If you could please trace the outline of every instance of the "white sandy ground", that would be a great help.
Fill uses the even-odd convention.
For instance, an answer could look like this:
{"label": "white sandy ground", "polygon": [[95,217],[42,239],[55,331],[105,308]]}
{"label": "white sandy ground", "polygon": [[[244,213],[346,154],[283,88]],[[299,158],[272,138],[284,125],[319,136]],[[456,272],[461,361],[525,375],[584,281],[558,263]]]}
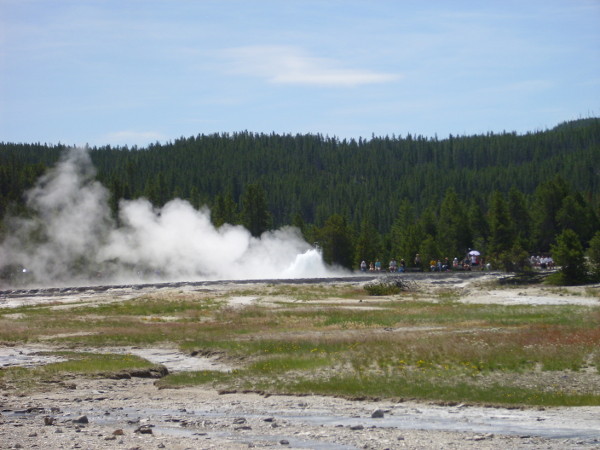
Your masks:
{"label": "white sandy ground", "polygon": [[[319,396],[263,396],[256,394],[219,394],[215,391],[199,388],[189,388],[178,390],[158,390],[150,380],[75,380],[69,380],[69,387],[58,387],[51,392],[19,398],[4,392],[0,422],[0,448],[33,448],[56,449],[70,448],[105,449],[119,448],[218,449],[264,448],[359,449],[411,448],[430,449],[495,449],[500,448],[561,449],[600,448],[599,436],[600,408],[557,408],[542,410],[513,410],[464,406],[438,406],[425,403],[380,401],[355,401]],[[371,417],[377,409],[384,414],[380,419]],[[88,424],[75,423],[82,416],[87,417]],[[141,427],[151,430],[152,434],[141,434]]]}
{"label": "white sandy ground", "polygon": [[[11,392],[0,392],[0,449],[17,448],[61,449],[74,448],[97,449],[148,449],[157,448],[180,449],[300,448],[329,449],[383,449],[387,448],[454,449],[472,448],[483,449],[571,449],[600,449],[600,407],[528,409],[487,408],[462,405],[443,406],[426,403],[381,401],[356,401],[320,396],[263,396],[252,393],[235,393],[222,395],[206,387],[158,390],[151,379],[132,378],[127,380],[107,380],[69,379],[46,392],[20,397]],[[453,289],[462,294],[461,301],[476,303],[561,305],[566,304],[599,305],[598,297],[586,296],[600,287],[563,289],[542,288],[490,289],[487,280],[496,276],[472,278],[422,278],[419,283],[432,283],[442,290]],[[11,297],[0,297],[0,308],[51,302],[58,308],[75,304],[120,301],[157,290],[151,287],[141,289],[125,287],[109,291]],[[109,350],[134,354],[168,367],[170,371],[194,370],[231,370],[216,359],[187,355],[170,348],[124,348]],[[52,358],[38,354],[56,348],[41,344],[12,347],[0,346],[0,367],[32,365],[51,362]],[[242,307],[263,300],[254,296],[232,296],[231,307]],[[233,284],[210,286],[217,291],[240,290],[241,286]],[[352,307],[352,302],[342,299],[340,307]],[[178,286],[178,292],[199,288]],[[383,412],[383,417],[372,418],[373,411]],[[86,416],[88,423],[76,423],[81,416]],[[80,351],[102,351],[84,348]]]}

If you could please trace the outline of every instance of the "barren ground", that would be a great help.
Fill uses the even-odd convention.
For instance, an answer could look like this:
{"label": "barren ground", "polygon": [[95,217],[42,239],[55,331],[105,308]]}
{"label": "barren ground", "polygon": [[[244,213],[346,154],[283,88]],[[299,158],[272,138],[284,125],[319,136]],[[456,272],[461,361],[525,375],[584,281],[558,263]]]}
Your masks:
{"label": "barren ground", "polygon": [[[600,407],[568,408],[490,408],[460,404],[450,405],[382,400],[357,401],[319,396],[267,396],[254,393],[220,393],[207,388],[158,389],[152,379],[134,378],[122,380],[72,378],[49,387],[46,392],[38,392],[22,397],[9,390],[0,393],[0,448],[124,448],[166,448],[170,449],[275,447],[332,449],[389,448],[600,448]],[[463,302],[511,304],[599,304],[599,297],[586,295],[584,291],[600,287],[553,289],[538,286],[509,289],[491,288],[488,281],[499,275],[447,275],[414,274],[414,278],[433,294],[440,289],[459,290]],[[119,301],[158,291],[206,289],[224,291],[238,290],[249,282],[218,282],[168,285],[129,286],[0,292],[0,307],[11,307],[52,301],[56,308],[64,308],[75,302],[97,303]],[[222,361],[183,354],[172,348],[121,348],[122,352],[135,354],[164,365],[172,372],[186,370],[229,370],[229,366]],[[0,367],[33,365],[47,362],[36,353],[52,348],[42,343],[15,347],[0,346]],[[557,382],[600,386],[599,374],[586,371],[575,374],[553,374]],[[239,307],[263,300],[250,296],[233,296],[230,305]],[[343,280],[313,281],[363,284],[367,278],[357,277]],[[338,299],[339,307],[353,307],[354,300]],[[266,286],[266,282],[250,282],[254,286]],[[517,384],[528,380],[512,380]]]}

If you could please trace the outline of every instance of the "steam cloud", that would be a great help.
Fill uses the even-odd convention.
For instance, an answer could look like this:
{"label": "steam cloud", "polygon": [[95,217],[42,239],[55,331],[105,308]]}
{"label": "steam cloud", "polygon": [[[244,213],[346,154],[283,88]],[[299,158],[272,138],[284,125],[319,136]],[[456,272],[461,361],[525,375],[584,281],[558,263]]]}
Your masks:
{"label": "steam cloud", "polygon": [[24,273],[21,278],[38,285],[52,285],[70,283],[128,282],[146,280],[182,280],[295,278],[332,276],[334,272],[323,263],[320,253],[305,242],[296,228],[288,227],[265,233],[259,238],[255,238],[242,226],[226,225],[216,228],[212,225],[208,208],[197,210],[184,200],[174,199],[157,210],[145,199],[119,201],[119,226],[113,219],[108,205],[109,191],[95,179],[95,171],[88,153],[82,149],[71,149],[54,168],[48,171],[26,195],[27,206],[34,213],[28,217],[14,217],[7,220],[8,233],[0,245],[0,269],[14,277],[15,268]]}

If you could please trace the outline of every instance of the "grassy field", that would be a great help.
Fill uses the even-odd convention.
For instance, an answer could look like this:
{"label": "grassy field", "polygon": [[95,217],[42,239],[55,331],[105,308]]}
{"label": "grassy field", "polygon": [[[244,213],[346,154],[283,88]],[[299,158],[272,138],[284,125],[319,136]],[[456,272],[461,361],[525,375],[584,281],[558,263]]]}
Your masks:
{"label": "grassy field", "polygon": [[[71,305],[67,308],[49,304],[0,310],[0,342],[9,345],[40,342],[72,351],[60,355],[70,360],[34,369],[6,369],[0,371],[0,384],[26,390],[40,387],[46,381],[71,375],[102,376],[111,371],[150,366],[147,362],[131,356],[78,353],[77,349],[92,346],[110,351],[110,346],[143,346],[172,345],[185,352],[219,353],[234,369],[229,372],[202,371],[170,374],[157,382],[162,388],[200,385],[223,390],[250,390],[271,393],[320,394],[352,397],[405,398],[444,402],[516,405],[600,405],[600,306],[479,305],[460,303],[461,291],[453,289],[405,291],[391,296],[371,297],[359,286],[342,285],[284,285],[248,286],[241,290],[214,292],[176,292],[148,295],[127,301],[96,305]],[[248,304],[233,306],[231,299],[253,298]],[[597,290],[584,294],[597,295]]]}

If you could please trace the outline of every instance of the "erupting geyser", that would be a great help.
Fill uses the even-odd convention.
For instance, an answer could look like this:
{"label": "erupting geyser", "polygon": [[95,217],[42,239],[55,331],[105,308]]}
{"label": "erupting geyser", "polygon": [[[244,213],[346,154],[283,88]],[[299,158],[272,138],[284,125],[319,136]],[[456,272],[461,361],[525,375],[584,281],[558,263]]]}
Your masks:
{"label": "erupting geyser", "polygon": [[225,224],[217,229],[212,225],[208,208],[197,210],[184,200],[175,199],[156,209],[145,199],[121,200],[119,204],[119,227],[113,219],[108,205],[109,191],[95,179],[95,171],[88,153],[82,149],[71,149],[54,168],[48,171],[26,195],[27,205],[32,215],[7,219],[7,233],[0,246],[0,266],[3,276],[0,282],[9,285],[18,282],[14,275],[20,271],[19,281],[40,285],[122,282],[148,280],[159,281],[219,279],[252,279],[326,277],[336,274],[323,263],[320,253],[304,241],[297,229],[290,227],[264,233],[260,238],[253,237],[244,227]]}

